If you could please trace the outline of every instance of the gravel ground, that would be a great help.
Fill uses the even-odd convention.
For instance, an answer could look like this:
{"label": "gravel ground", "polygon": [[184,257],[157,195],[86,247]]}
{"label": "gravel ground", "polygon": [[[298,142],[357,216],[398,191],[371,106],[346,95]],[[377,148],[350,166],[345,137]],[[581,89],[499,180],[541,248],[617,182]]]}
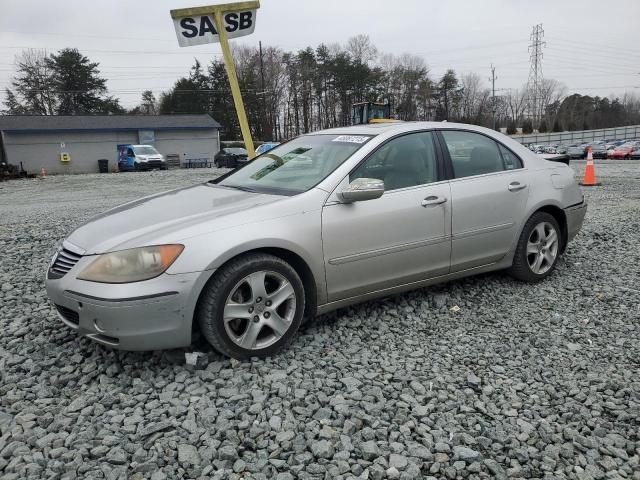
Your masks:
{"label": "gravel ground", "polygon": [[[167,479],[177,478],[286,479],[383,478],[627,478],[640,479],[640,234],[640,161],[597,163],[601,187],[585,190],[590,205],[583,231],[569,247],[553,276],[535,287],[514,282],[502,273],[484,275],[349,308],[320,318],[305,327],[288,350],[274,358],[241,363],[220,357],[199,340],[188,351],[203,351],[197,368],[185,364],[185,349],[141,354],[112,351],[72,334],[56,317],[44,294],[43,278],[51,246],[81,221],[111,206],[142,195],[201,181],[219,172],[206,170],[71,176],[0,183],[0,401],[0,479],[48,478]],[[585,162],[576,162],[578,176]]]}

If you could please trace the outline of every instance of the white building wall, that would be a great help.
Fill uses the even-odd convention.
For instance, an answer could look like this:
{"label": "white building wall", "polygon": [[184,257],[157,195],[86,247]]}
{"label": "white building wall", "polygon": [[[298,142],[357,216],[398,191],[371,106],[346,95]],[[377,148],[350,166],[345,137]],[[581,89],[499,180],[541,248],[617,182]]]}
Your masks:
{"label": "white building wall", "polygon": [[[112,132],[69,132],[39,133],[16,133],[4,132],[4,145],[8,162],[17,166],[22,162],[23,168],[30,173],[38,173],[43,167],[48,174],[94,173],[98,171],[98,159],[108,159],[110,171],[117,165],[117,144],[139,144],[138,131]],[[163,130],[155,132],[155,146],[161,154],[180,154],[181,160],[192,158],[210,158],[210,162],[219,149],[216,129],[208,130]],[[70,153],[71,161],[67,163],[59,161],[62,152]]]}
{"label": "white building wall", "polygon": [[209,162],[213,162],[214,156],[219,150],[217,129],[207,130],[188,131],[180,130],[164,130],[155,132],[155,141],[154,145],[157,150],[164,155],[175,154],[179,154],[182,163],[189,159],[202,158],[207,158]]}

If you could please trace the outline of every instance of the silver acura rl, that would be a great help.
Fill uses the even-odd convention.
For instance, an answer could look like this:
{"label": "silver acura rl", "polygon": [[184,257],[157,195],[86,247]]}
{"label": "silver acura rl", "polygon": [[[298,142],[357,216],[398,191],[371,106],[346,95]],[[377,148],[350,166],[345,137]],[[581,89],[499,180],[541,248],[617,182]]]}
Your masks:
{"label": "silver acura rl", "polygon": [[355,303],[487,271],[505,269],[517,280],[537,283],[552,272],[560,255],[582,226],[587,206],[568,166],[543,159],[510,138],[489,129],[465,124],[419,122],[378,124],[321,131],[296,138],[265,153],[244,166],[206,183],[149,196],[109,210],[76,229],[64,240],[47,270],[46,289],[64,323],[79,333],[105,345],[127,350],[151,350],[188,346],[196,327],[219,352],[237,358],[272,355],[293,339],[303,319]]}

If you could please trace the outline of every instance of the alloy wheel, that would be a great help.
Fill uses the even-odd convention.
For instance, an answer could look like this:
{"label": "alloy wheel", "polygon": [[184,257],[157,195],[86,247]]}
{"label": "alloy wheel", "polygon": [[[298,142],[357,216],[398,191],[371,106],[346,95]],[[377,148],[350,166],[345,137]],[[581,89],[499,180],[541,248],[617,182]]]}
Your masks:
{"label": "alloy wheel", "polygon": [[231,340],[240,347],[249,350],[256,350],[268,347],[276,342],[289,330],[295,317],[296,311],[296,296],[293,286],[283,275],[273,271],[257,271],[246,276],[235,285],[226,299],[223,313],[224,327]]}
{"label": "alloy wheel", "polygon": [[531,232],[527,242],[526,256],[529,267],[533,273],[540,275],[545,273],[553,266],[558,254],[559,239],[558,234],[554,226],[548,222],[541,222],[536,225]]}

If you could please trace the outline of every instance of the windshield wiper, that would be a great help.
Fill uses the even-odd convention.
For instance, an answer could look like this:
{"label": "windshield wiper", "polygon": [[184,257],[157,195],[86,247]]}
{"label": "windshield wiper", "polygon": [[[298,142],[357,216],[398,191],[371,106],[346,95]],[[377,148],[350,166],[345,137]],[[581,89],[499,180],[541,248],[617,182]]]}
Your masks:
{"label": "windshield wiper", "polygon": [[259,193],[259,191],[258,190],[247,187],[235,185],[228,185],[218,184],[218,186],[235,189],[252,193]]}

